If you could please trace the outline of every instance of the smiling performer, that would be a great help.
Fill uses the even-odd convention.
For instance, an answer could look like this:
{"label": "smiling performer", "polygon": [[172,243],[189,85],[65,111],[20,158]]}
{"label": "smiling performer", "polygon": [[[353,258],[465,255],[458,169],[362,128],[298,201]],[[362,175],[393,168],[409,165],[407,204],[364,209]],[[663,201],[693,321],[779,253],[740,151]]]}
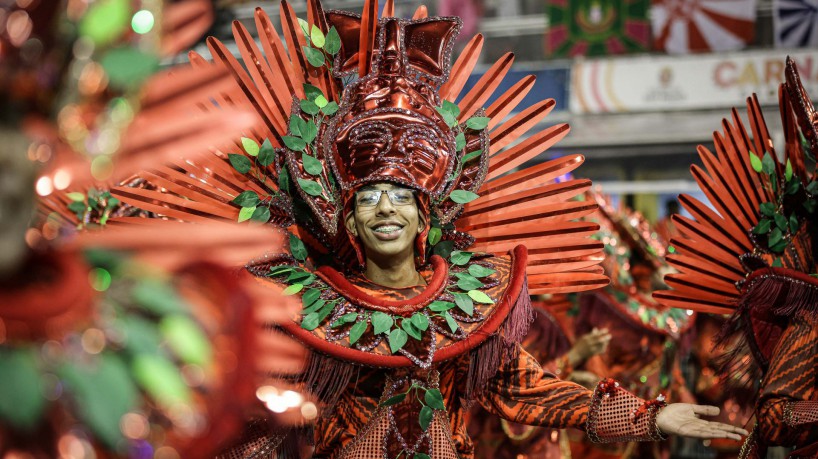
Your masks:
{"label": "smiling performer", "polygon": [[569,292],[599,287],[608,282],[597,266],[603,245],[589,238],[598,225],[571,221],[595,210],[595,205],[570,199],[590,187],[588,180],[553,181],[581,164],[581,156],[566,157],[512,171],[537,157],[569,131],[563,123],[514,142],[541,121],[554,106],[554,100],[541,101],[504,121],[532,87],[533,77],[523,79],[483,109],[511,65],[512,55],[503,56],[470,91],[460,94],[478,58],[483,39],[475,36],[450,69],[451,46],[461,26],[457,17],[427,18],[422,7],[412,20],[392,18],[393,3],[384,5],[385,18],[377,19],[378,3],[367,0],[363,15],[324,10],[315,0],[308,4],[308,21],[299,24],[289,4],[282,2],[280,11],[288,55],[265,12],[256,9],[256,21],[266,58],[238,21],[233,27],[247,70],[215,38],[208,41],[215,64],[193,55],[196,66],[222,66],[236,81],[215,98],[218,105],[252,105],[260,116],[259,126],[242,141],[243,153],[217,154],[209,161],[183,161],[144,176],[166,191],[114,189],[116,197],[147,210],[179,219],[232,218],[266,221],[290,231],[290,254],[272,254],[247,266],[264,282],[301,297],[304,311],[283,328],[313,350],[302,381],[324,403],[314,428],[284,433],[263,433],[224,457],[269,457],[275,449],[285,458],[313,443],[315,458],[470,458],[475,447],[466,432],[465,409],[475,401],[503,419],[531,425],[582,428],[595,442],[659,440],[666,434],[737,438],[743,430],[698,419],[697,414],[715,414],[715,408],[641,400],[607,379],[592,391],[548,373],[519,345],[532,319],[529,294]]}

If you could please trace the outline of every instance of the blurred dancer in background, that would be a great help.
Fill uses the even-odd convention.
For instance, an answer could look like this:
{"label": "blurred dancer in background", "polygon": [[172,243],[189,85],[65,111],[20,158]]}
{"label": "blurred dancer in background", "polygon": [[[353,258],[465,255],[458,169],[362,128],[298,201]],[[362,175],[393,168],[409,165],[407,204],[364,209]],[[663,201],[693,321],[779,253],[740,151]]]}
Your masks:
{"label": "blurred dancer in background", "polygon": [[[590,195],[601,205],[596,217],[602,228],[597,237],[605,244],[606,258],[604,265],[612,280],[612,284],[603,289],[579,295],[579,313],[575,320],[575,333],[580,334],[596,329],[610,329],[613,338],[605,353],[590,358],[581,368],[598,375],[613,374],[625,387],[645,397],[661,396],[669,400],[692,403],[694,399],[686,388],[680,369],[679,348],[693,323],[693,318],[682,310],[665,308],[652,299],[651,294],[660,284],[660,271],[664,265],[665,243],[658,237],[649,224],[639,213],[625,209],[616,209],[598,192]],[[594,445],[575,437],[572,446],[573,457],[598,457],[602,458],[645,457],[664,458],[670,455],[670,442],[647,444],[625,443]]]}

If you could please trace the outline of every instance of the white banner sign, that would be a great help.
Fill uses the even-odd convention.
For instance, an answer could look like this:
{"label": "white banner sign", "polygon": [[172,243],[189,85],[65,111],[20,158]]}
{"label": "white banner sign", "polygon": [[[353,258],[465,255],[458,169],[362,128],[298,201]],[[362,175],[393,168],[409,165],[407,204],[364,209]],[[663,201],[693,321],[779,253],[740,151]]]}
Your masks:
{"label": "white banner sign", "polygon": [[804,86],[813,99],[818,99],[818,50],[767,50],[682,57],[658,56],[577,60],[572,67],[570,109],[574,113],[600,113],[613,112],[685,110],[742,106],[747,97],[756,92],[763,105],[778,103],[778,87],[784,80],[785,59],[788,54],[796,61]]}

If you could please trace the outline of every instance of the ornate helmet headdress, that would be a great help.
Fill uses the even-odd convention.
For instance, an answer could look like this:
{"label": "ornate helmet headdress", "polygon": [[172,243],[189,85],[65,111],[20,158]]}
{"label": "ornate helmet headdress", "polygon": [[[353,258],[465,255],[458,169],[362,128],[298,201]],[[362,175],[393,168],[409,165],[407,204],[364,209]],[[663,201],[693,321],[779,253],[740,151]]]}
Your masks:
{"label": "ornate helmet headdress", "polygon": [[[420,7],[411,20],[393,18],[393,3],[389,0],[379,21],[377,1],[366,1],[362,15],[324,10],[318,1],[309,0],[307,21],[299,21],[288,2],[280,3],[281,37],[262,8],[254,11],[261,49],[241,22],[234,22],[234,37],[246,67],[242,66],[219,40],[208,38],[213,63],[192,52],[190,58],[195,67],[221,70],[224,76],[214,83],[207,109],[235,106],[252,108],[259,115],[257,125],[234,143],[241,153],[220,153],[210,161],[183,160],[144,174],[145,179],[161,181],[163,189],[132,194],[126,186],[113,190],[114,195],[132,205],[167,217],[193,221],[207,218],[251,219],[274,223],[291,231],[293,254],[299,262],[356,266],[362,261],[354,240],[350,242],[341,223],[355,190],[366,183],[388,181],[418,190],[420,207],[429,214],[428,228],[418,238],[418,254],[448,255],[453,249],[505,253],[520,243],[528,246],[528,283],[534,294],[595,288],[608,282],[598,267],[602,245],[588,238],[598,227],[594,223],[572,221],[594,211],[596,204],[570,200],[590,187],[589,180],[554,181],[583,163],[581,155],[559,158],[515,171],[519,166],[534,159],[567,134],[569,126],[561,124],[537,132],[509,148],[505,148],[536,126],[556,104],[552,99],[541,101],[507,119],[535,84],[533,75],[522,79],[501,95],[494,94],[514,60],[511,52],[501,57],[468,92],[462,91],[479,58],[484,38],[479,34],[469,41],[455,62],[449,66],[452,43],[461,26],[458,18],[426,18],[426,7]],[[495,101],[483,110],[482,106],[495,95]]]}

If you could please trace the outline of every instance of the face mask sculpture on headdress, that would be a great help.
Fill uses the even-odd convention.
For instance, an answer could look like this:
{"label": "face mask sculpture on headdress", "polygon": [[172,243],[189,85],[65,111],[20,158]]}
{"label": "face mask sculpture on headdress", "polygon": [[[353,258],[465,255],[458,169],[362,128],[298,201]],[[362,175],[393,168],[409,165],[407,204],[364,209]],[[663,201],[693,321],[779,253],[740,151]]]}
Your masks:
{"label": "face mask sculpture on headdress", "polygon": [[[465,432],[465,404],[480,397],[494,413],[521,423],[584,428],[598,441],[650,439],[660,436],[654,424],[661,401],[646,402],[606,381],[595,393],[545,373],[519,345],[531,320],[529,294],[582,291],[608,283],[598,266],[602,244],[589,238],[597,224],[571,221],[595,210],[595,204],[570,200],[591,185],[586,179],[554,182],[581,164],[581,156],[564,157],[514,171],[537,157],[568,132],[563,123],[514,142],[534,128],[555,105],[552,99],[511,114],[535,83],[532,76],[513,85],[485,108],[513,62],[506,54],[465,94],[460,94],[478,59],[483,37],[474,37],[450,68],[451,46],[461,24],[457,18],[427,18],[423,6],[412,20],[394,18],[392,1],[384,6],[384,17],[378,20],[376,1],[367,1],[362,15],[323,10],[317,1],[309,1],[307,21],[299,22],[288,2],[280,3],[282,38],[277,35],[265,11],[256,9],[255,20],[264,54],[241,23],[234,22],[234,35],[246,67],[219,40],[207,39],[215,64],[191,55],[194,67],[223,69],[221,90],[202,99],[212,111],[227,106],[252,107],[260,117],[236,146],[245,152],[216,152],[209,160],[181,160],[144,175],[157,189],[136,193],[126,186],[111,191],[124,202],[169,218],[193,221],[220,218],[261,221],[289,231],[290,254],[273,254],[248,264],[250,272],[301,298],[304,310],[282,328],[312,349],[303,384],[319,398],[327,414],[318,417],[312,439],[306,431],[250,434],[246,443],[225,456],[238,458],[272,451],[296,455],[301,440],[314,443],[316,457],[449,459],[472,454],[473,445]],[[366,215],[387,214],[396,221],[383,232],[394,232],[405,209],[419,211],[414,253],[402,250],[396,262],[409,261],[412,277],[423,278],[407,287],[383,287],[359,274],[374,263],[367,240],[357,230],[364,209],[356,194],[376,187],[377,204],[367,203]],[[411,189],[417,201],[406,202],[389,194],[395,186]],[[633,421],[606,423],[621,410],[635,413]],[[527,393],[528,400],[514,398],[513,393]],[[358,226],[344,225],[352,214]]]}
{"label": "face mask sculpture on headdress", "polygon": [[818,186],[815,172],[807,169],[818,153],[818,114],[802,85],[794,62],[787,58],[786,79],[779,91],[779,106],[784,132],[784,155],[778,157],[756,96],[747,99],[749,129],[744,127],[737,111],[733,109],[733,121],[723,121],[724,132],[714,134],[716,154],[700,146],[699,151],[706,168],[692,167],[693,174],[713,208],[687,195],[681,195],[681,203],[695,218],[673,217],[683,235],[671,242],[678,252],[667,259],[681,273],[666,276],[666,282],[673,290],[657,292],[654,296],[667,306],[685,308],[708,313],[731,314],[721,332],[717,343],[728,351],[722,370],[725,380],[736,381],[742,373],[747,373],[739,381],[754,390],[754,382],[762,381],[755,413],[758,423],[743,449],[742,458],[766,457],[766,448],[775,444],[802,447],[790,457],[815,457],[818,452],[818,326],[818,284],[814,276],[816,269],[815,247]]}

